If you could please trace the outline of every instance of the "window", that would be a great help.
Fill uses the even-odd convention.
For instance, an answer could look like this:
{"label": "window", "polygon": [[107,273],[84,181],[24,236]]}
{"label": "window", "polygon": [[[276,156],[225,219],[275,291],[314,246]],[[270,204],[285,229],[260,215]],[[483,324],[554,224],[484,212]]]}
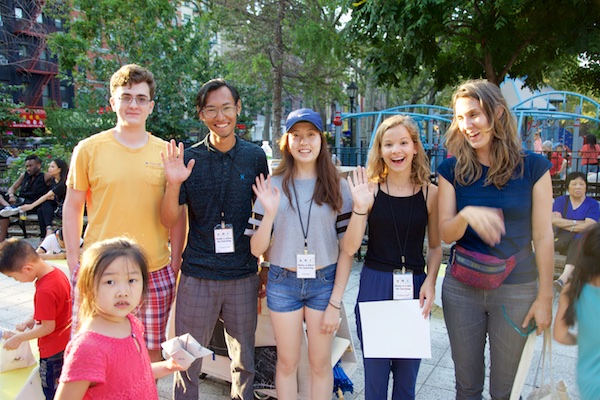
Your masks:
{"label": "window", "polygon": [[23,10],[21,8],[17,7],[15,7],[15,18],[18,19],[22,19],[23,17]]}
{"label": "window", "polygon": [[36,20],[37,23],[43,23],[43,14],[40,12],[37,17]]}
{"label": "window", "polygon": [[23,45],[19,47],[19,56],[21,57],[25,57],[27,55],[27,51],[25,45],[24,47]]}
{"label": "window", "polygon": [[3,26],[2,16],[0,14],[0,26]]}
{"label": "window", "polygon": [[42,95],[42,104],[44,107],[49,105],[51,100],[50,95],[50,90],[49,85],[46,85],[43,90]]}
{"label": "window", "polygon": [[60,19],[55,19],[54,22],[55,22],[55,26],[59,29],[63,28],[62,27],[62,20]]}

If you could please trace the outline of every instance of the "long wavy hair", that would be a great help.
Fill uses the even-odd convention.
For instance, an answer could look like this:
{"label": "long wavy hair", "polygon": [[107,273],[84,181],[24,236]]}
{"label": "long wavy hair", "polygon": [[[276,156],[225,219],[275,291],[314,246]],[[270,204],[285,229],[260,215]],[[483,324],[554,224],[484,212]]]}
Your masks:
{"label": "long wavy hair", "polygon": [[[340,185],[340,176],[338,171],[332,161],[323,132],[321,132],[321,141],[320,152],[316,160],[317,178],[313,199],[318,205],[329,204],[335,212],[340,212],[343,204],[343,202]],[[281,138],[279,142],[279,146],[282,158],[281,162],[274,172],[273,175],[282,175],[282,189],[289,201],[293,210],[294,208],[291,196],[290,185],[293,185],[293,180],[296,170],[295,160],[289,150],[289,134],[286,132]]]}
{"label": "long wavy hair", "polygon": [[372,147],[369,151],[367,165],[367,175],[370,180],[377,183],[383,183],[388,175],[388,169],[382,157],[382,153],[381,148],[384,134],[390,129],[400,125],[404,126],[408,131],[417,151],[412,160],[411,171],[411,181],[414,185],[421,186],[430,182],[430,175],[429,160],[421,143],[417,126],[412,118],[408,116],[400,114],[387,118],[379,125],[372,143]]}
{"label": "long wavy hair", "polygon": [[125,237],[118,237],[98,242],[85,251],[82,258],[78,276],[77,285],[80,295],[80,307],[78,312],[81,323],[80,328],[84,321],[97,315],[97,303],[96,303],[98,288],[102,275],[114,260],[124,257],[134,266],[138,267],[141,271],[143,283],[142,302],[148,291],[148,260],[146,255],[142,248],[134,241]]}
{"label": "long wavy hair", "polygon": [[[524,154],[520,137],[517,132],[516,120],[511,113],[505,100],[498,86],[482,79],[468,81],[459,86],[453,95],[452,102],[454,109],[459,98],[471,98],[478,101],[489,122],[489,130],[491,134],[490,167],[485,180],[485,185],[494,185],[499,189],[511,179],[522,175]],[[482,176],[483,171],[475,151],[459,128],[456,116],[454,116],[450,127],[446,133],[446,147],[451,154],[456,157],[455,177],[457,182],[464,186],[472,184]]]}
{"label": "long wavy hair", "polygon": [[600,275],[600,264],[598,261],[600,258],[600,224],[596,223],[593,227],[588,229],[579,243],[579,252],[575,263],[576,267],[573,273],[569,290],[567,294],[569,304],[565,312],[565,321],[568,326],[573,326],[576,321],[575,303],[579,299],[584,285]]}

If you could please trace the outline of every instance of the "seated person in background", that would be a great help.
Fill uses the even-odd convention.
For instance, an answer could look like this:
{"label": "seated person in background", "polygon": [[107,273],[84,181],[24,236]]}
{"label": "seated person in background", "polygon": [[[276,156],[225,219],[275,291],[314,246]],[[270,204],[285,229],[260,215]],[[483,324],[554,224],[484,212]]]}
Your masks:
{"label": "seated person in background", "polygon": [[558,144],[555,149],[551,156],[550,160],[552,164],[552,169],[551,167],[550,171],[551,178],[562,179],[563,174],[566,170],[567,164],[567,160],[563,156],[563,148],[562,144]]}
{"label": "seated person in background", "polygon": [[[0,211],[0,239],[0,243],[6,239],[9,223],[8,216],[19,214],[19,210],[16,206],[24,204],[29,204],[34,202],[46,193],[49,189],[46,182],[50,177],[41,172],[41,159],[36,155],[33,154],[26,157],[25,162],[25,166],[26,170],[7,191],[8,203],[2,198],[0,202],[5,208]],[[45,230],[45,225],[40,225],[40,231],[43,236]],[[18,199],[15,194],[17,189],[21,188]]]}
{"label": "seated person in background", "polygon": [[[20,212],[27,212],[31,211],[37,207],[37,212],[40,228],[45,225],[45,232],[44,236],[48,236],[53,234],[52,221],[55,215],[55,211],[59,206],[62,214],[62,206],[66,192],[66,179],[68,172],[68,166],[66,162],[61,159],[55,159],[49,164],[47,176],[51,177],[51,189],[45,194],[32,203],[23,205],[18,208]],[[61,214],[56,217],[62,218]],[[40,231],[42,235],[44,231]],[[3,211],[0,211],[1,216]]]}
{"label": "seated person in background", "polygon": [[[45,237],[45,238],[36,250],[40,257],[45,260],[49,260],[66,259],[66,250],[64,242],[62,228],[60,228],[52,234]],[[83,238],[80,241],[80,249],[83,244]]]}
{"label": "seated person in background", "polygon": [[[600,208],[598,203],[595,199],[586,196],[587,188],[586,177],[584,173],[580,172],[572,172],[567,177],[566,183],[569,194],[556,198],[553,204],[552,223],[556,229],[562,230],[574,233],[573,238],[567,248],[565,266],[562,274],[554,283],[554,288],[559,293],[570,277],[575,267],[575,260],[579,252],[578,245],[579,240],[585,230],[595,225],[600,218]],[[557,248],[554,250],[565,253],[562,249]]]}

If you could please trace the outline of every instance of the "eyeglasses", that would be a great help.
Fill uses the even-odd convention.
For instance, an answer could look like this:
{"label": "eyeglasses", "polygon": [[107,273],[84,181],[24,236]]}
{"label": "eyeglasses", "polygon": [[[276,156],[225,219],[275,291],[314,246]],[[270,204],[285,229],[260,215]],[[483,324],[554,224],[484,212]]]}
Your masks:
{"label": "eyeglasses", "polygon": [[508,316],[504,305],[500,306],[502,307],[503,314],[505,318],[512,327],[516,330],[519,335],[523,337],[527,337],[532,333],[537,330],[537,326],[535,322],[536,321],[532,319],[529,324],[525,331],[525,332],[511,320]]}
{"label": "eyeglasses", "polygon": [[227,106],[220,109],[214,108],[205,108],[201,110],[201,111],[205,118],[210,119],[217,117],[219,110],[224,116],[231,117],[235,116],[237,112],[237,107],[233,106]]}
{"label": "eyeglasses", "polygon": [[148,104],[148,103],[152,100],[145,96],[138,96],[134,97],[125,93],[118,98],[122,104],[127,105],[131,104],[134,100],[135,100],[138,106],[144,106]]}

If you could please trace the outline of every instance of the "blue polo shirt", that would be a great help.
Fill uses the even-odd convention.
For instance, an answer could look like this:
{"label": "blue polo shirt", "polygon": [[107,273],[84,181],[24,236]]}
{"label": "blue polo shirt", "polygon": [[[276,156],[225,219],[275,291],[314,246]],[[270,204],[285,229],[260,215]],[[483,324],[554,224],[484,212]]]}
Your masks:
{"label": "blue polo shirt", "polygon": [[[257,273],[257,259],[250,254],[250,238],[243,234],[252,211],[253,195],[252,186],[259,174],[268,175],[266,156],[261,147],[237,138],[234,147],[224,154],[210,145],[209,134],[202,141],[187,149],[184,154],[185,163],[194,158],[196,163],[189,178],[181,186],[179,204],[188,204],[189,229],[187,246],[183,254],[182,274],[204,279],[219,280],[239,279]],[[231,253],[215,253],[214,228],[221,223],[221,211],[224,216],[224,222],[233,226],[235,252]]]}

